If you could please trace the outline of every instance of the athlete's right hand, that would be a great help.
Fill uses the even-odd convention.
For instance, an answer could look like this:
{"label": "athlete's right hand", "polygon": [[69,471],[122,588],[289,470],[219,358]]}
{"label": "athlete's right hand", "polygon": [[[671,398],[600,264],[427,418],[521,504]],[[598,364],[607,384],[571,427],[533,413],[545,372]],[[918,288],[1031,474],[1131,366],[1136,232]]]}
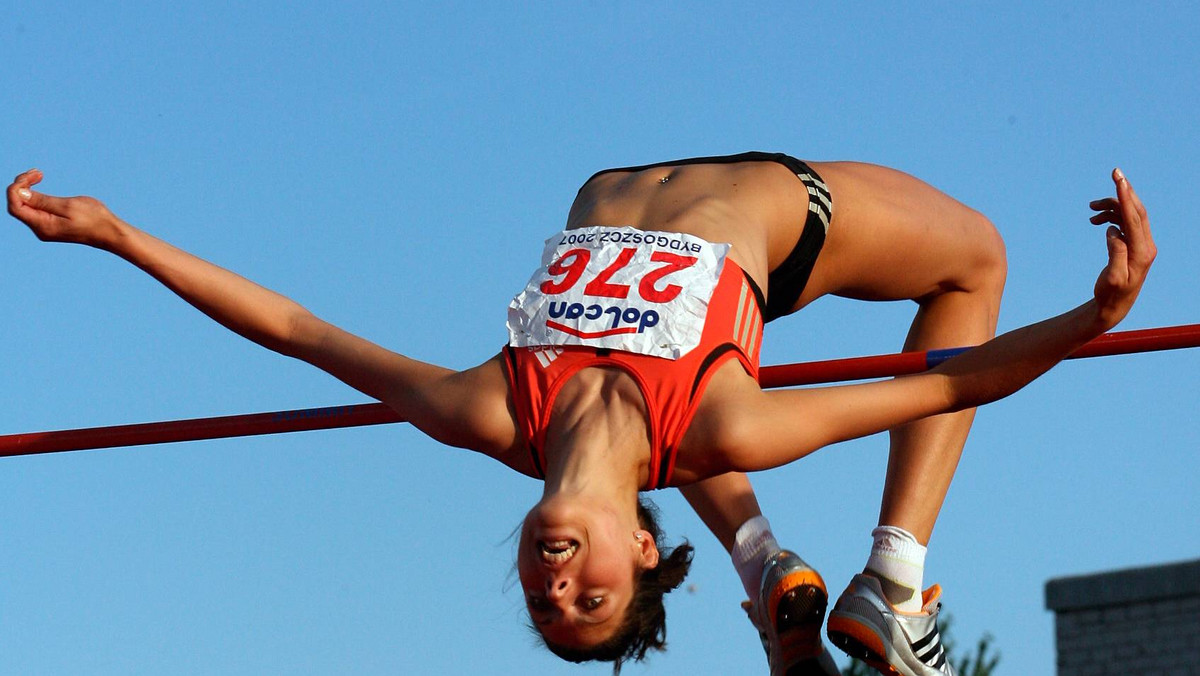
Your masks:
{"label": "athlete's right hand", "polygon": [[30,190],[44,178],[40,170],[32,169],[17,176],[7,190],[7,209],[10,214],[25,224],[42,241],[78,243],[103,248],[115,238],[121,221],[101,202],[91,197],[57,197]]}
{"label": "athlete's right hand", "polygon": [[1098,212],[1089,219],[1096,225],[1109,224],[1106,234],[1109,258],[1108,264],[1101,273],[1094,287],[1094,296],[1105,330],[1113,327],[1126,316],[1140,292],[1157,253],[1157,249],[1152,236],[1147,212],[1140,199],[1120,170],[1114,169],[1112,176],[1117,196],[1096,200],[1090,203],[1091,208]]}

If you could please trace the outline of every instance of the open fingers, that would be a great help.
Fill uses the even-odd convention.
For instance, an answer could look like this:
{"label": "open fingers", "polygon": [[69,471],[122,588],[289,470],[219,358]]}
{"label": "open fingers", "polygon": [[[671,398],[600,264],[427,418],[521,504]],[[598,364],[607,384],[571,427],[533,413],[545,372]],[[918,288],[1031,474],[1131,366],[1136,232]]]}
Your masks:
{"label": "open fingers", "polygon": [[41,239],[51,238],[60,228],[67,208],[66,200],[34,191],[30,188],[43,180],[42,171],[35,169],[31,169],[18,175],[8,187],[6,196],[8,211],[11,215],[28,226]]}
{"label": "open fingers", "polygon": [[10,194],[13,189],[19,190],[23,189],[27,189],[43,180],[43,174],[40,170],[33,168],[21,173],[15,177],[10,187]]}
{"label": "open fingers", "polygon": [[24,203],[34,209],[48,213],[57,216],[65,217],[69,215],[69,201],[67,198],[57,197],[34,191],[28,191],[28,195],[23,197]]}
{"label": "open fingers", "polygon": [[1120,211],[1120,204],[1118,200],[1114,198],[1105,198],[1090,202],[1089,207],[1097,212],[1089,218],[1090,222],[1095,225],[1101,225],[1107,223],[1114,224],[1120,226],[1122,223],[1122,217]]}
{"label": "open fingers", "polygon": [[1090,217],[1090,222],[1095,225],[1101,225],[1107,223],[1114,224],[1120,226],[1122,223],[1120,211],[1121,206],[1118,198],[1112,197],[1106,197],[1089,202],[1089,208],[1097,212]]}
{"label": "open fingers", "polygon": [[1130,257],[1148,266],[1155,256],[1155,249],[1150,230],[1149,220],[1144,206],[1127,179],[1119,169],[1114,169],[1113,178],[1116,184],[1119,205],[1118,210],[1121,220],[1122,233],[1130,249]]}
{"label": "open fingers", "polygon": [[1140,215],[1132,203],[1131,193],[1132,189],[1128,181],[1120,169],[1114,169],[1112,176],[1117,191],[1116,208],[1121,217],[1126,230],[1137,230],[1140,225]]}
{"label": "open fingers", "polygon": [[1118,197],[1122,214],[1130,225],[1139,230],[1142,235],[1149,236],[1149,225],[1147,212],[1139,197],[1134,190],[1129,182],[1119,170],[1113,170],[1116,178]]}
{"label": "open fingers", "polygon": [[1126,230],[1136,230],[1135,237],[1146,239],[1150,238],[1149,221],[1145,208],[1140,199],[1120,170],[1116,168],[1113,173],[1113,180],[1117,190],[1117,196],[1094,200],[1089,203],[1089,207],[1099,213],[1091,215],[1090,221],[1094,224],[1112,223],[1121,227],[1123,235],[1129,234]]}
{"label": "open fingers", "polygon": [[8,187],[6,193],[9,213],[18,217],[18,212],[24,212],[33,207],[29,205],[33,198],[33,194],[30,187],[40,182],[44,176],[39,169],[30,169],[18,175]]}
{"label": "open fingers", "polygon": [[30,169],[16,176],[8,188],[7,195],[10,203],[15,199],[24,200],[31,186],[35,185],[41,181],[43,177],[42,171],[36,169]]}
{"label": "open fingers", "polygon": [[41,178],[40,172],[35,169],[31,169],[17,176],[8,187],[6,193],[8,211],[12,216],[20,218],[19,214],[27,209],[26,202],[30,195],[29,186],[36,184]]}
{"label": "open fingers", "polygon": [[43,173],[37,169],[31,169],[17,176],[8,188],[7,194],[9,213],[18,218],[24,220],[31,210],[44,212],[56,216],[68,216],[69,201],[65,198],[48,195],[29,189],[43,180]]}

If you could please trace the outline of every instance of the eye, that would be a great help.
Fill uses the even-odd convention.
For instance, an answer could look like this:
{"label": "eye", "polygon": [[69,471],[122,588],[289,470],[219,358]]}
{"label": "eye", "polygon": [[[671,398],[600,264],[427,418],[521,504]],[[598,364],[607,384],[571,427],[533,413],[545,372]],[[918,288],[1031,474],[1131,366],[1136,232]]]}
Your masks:
{"label": "eye", "polygon": [[529,596],[527,599],[527,606],[532,611],[543,611],[549,609],[549,603],[545,598],[534,596]]}
{"label": "eye", "polygon": [[588,611],[597,610],[605,601],[604,597],[592,597],[587,599],[583,603],[583,608]]}

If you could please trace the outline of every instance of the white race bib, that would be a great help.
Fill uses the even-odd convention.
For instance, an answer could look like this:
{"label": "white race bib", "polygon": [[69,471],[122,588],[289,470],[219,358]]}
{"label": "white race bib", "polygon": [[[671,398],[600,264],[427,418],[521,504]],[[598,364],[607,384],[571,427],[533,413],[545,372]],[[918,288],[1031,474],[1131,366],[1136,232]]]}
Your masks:
{"label": "white race bib", "polygon": [[507,324],[511,346],[584,345],[675,359],[699,345],[709,303],[731,245],[711,243],[689,234],[638,230],[634,228],[595,226],[560,232],[546,241],[541,267],[509,305]]}

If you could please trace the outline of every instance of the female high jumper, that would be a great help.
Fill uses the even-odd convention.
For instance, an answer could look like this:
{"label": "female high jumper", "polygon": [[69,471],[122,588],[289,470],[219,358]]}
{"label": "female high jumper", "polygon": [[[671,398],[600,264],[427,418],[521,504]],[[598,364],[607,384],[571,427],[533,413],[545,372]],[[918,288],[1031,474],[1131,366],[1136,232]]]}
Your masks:
{"label": "female high jumper", "polygon": [[830,673],[819,637],[827,597],[819,575],[774,542],[743,473],[785,465],[831,443],[891,429],[892,445],[879,523],[864,573],[855,576],[830,613],[828,633],[835,644],[887,674],[953,674],[937,641],[938,588],[920,594],[924,552],[971,423],[973,407],[1014,393],[1080,346],[1115,326],[1130,311],[1156,253],[1145,209],[1121,172],[1112,172],[1117,195],[1092,202],[1094,224],[1107,223],[1108,260],[1087,302],[1059,316],[994,338],[924,374],[869,384],[764,392],[756,381],[762,324],[828,294],[876,300],[913,299],[920,307],[904,347],[926,349],[977,343],[993,336],[1005,274],[1003,243],[985,218],[912,177],[881,167],[849,162],[809,163],[780,154],[748,153],[609,170],[592,177],[580,190],[563,231],[547,239],[540,267],[509,307],[509,344],[481,365],[458,372],[403,357],[322,321],[294,302],[171,246],[124,222],[94,198],[56,197],[31,190],[43,177],[37,169],[20,174],[7,189],[8,211],[43,240],[86,244],[122,256],[227,328],[272,350],[309,362],[386,404],[433,439],[483,453],[522,473],[545,480],[543,495],[522,523],[517,566],[532,622],[552,650],[570,660],[639,658],[665,644],[662,594],[679,585],[690,561],[690,547],[666,548],[638,493],[678,485],[733,557],[752,600],[750,614],[766,640],[773,673]]}

